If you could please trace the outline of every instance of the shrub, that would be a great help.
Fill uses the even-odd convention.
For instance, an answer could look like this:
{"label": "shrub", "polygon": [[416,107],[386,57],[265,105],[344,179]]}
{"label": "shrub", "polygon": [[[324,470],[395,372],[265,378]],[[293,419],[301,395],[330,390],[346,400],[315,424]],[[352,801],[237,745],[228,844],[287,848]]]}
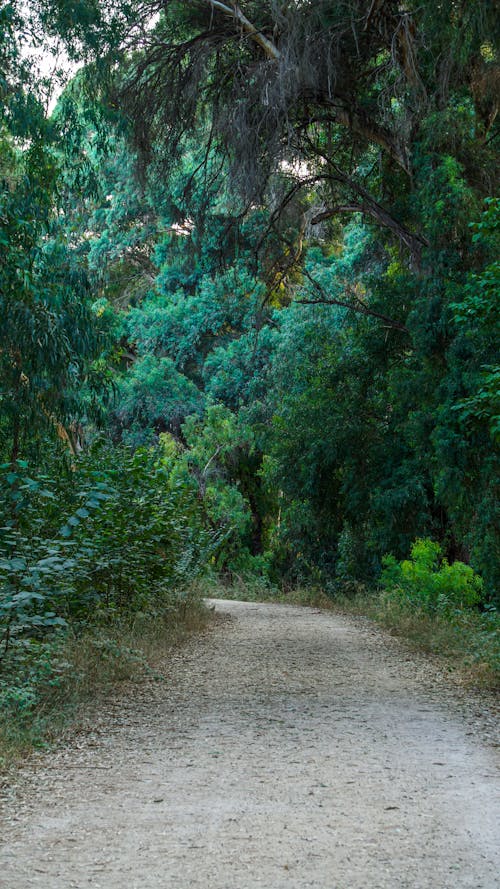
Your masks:
{"label": "shrub", "polygon": [[169,484],[169,472],[154,450],[142,449],[133,453],[125,449],[99,449],[81,459],[72,471],[54,478],[34,472],[28,476],[28,465],[20,460],[14,468],[9,464],[0,468],[0,664],[11,645],[27,639],[42,640],[72,624],[82,626],[119,613],[150,612],[176,598],[179,589],[194,578],[207,562],[212,548],[212,536],[202,528],[199,505],[193,495]]}
{"label": "shrub", "polygon": [[429,613],[449,614],[455,611],[472,609],[481,603],[483,582],[471,567],[458,560],[450,564],[443,556],[441,546],[429,539],[418,539],[412,546],[410,559],[399,562],[391,555],[384,556],[381,583],[391,596],[408,603],[411,607],[421,609]]}

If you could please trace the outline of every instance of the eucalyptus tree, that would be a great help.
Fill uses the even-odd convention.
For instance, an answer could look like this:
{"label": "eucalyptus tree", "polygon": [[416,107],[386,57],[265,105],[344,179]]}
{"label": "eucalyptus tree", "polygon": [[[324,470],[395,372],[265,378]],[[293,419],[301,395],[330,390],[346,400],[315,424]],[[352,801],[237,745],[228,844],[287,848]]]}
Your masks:
{"label": "eucalyptus tree", "polygon": [[[292,182],[275,209],[280,212],[298,191],[319,189],[318,201],[308,219],[315,226],[340,214],[359,213],[403,243],[417,268],[428,239],[425,223],[398,194],[398,207],[392,199],[397,192],[412,193],[422,171],[421,156],[431,140],[440,153],[458,150],[471,161],[471,138],[464,133],[466,119],[472,121],[474,146],[481,146],[486,161],[495,123],[497,69],[494,47],[497,21],[489,1],[466,4],[450,0],[439,4],[369,0],[346,0],[342,2],[278,2],[234,4],[202,0],[163,2],[156,27],[142,37],[139,53],[131,56],[119,93],[136,124],[137,144],[145,150],[154,142],[174,151],[184,130],[204,120],[208,141],[213,140],[230,153],[235,179],[249,202],[264,191],[272,173],[287,173]],[[489,169],[485,169],[479,187],[487,190]]]}
{"label": "eucalyptus tree", "polygon": [[[2,31],[2,89],[4,101],[0,117],[0,310],[2,317],[0,340],[1,419],[0,432],[2,456],[14,463],[18,458],[39,449],[46,430],[57,432],[74,453],[78,445],[77,421],[91,404],[99,386],[99,372],[92,364],[102,350],[102,336],[92,315],[86,276],[76,263],[65,232],[60,224],[60,132],[47,117],[43,99],[43,86],[34,75],[23,47],[29,36],[28,24],[23,17],[24,7],[3,7],[0,23]],[[82,406],[81,391],[84,382],[88,382],[86,407]]]}
{"label": "eucalyptus tree", "polygon": [[[499,24],[490,0],[467,3],[451,0],[440,3],[391,0],[318,0],[272,0],[237,4],[210,0],[129,0],[115,4],[83,3],[69,15],[69,5],[60,1],[41,4],[41,20],[49,32],[62,34],[70,53],[92,59],[99,68],[107,58],[114,100],[132,119],[137,146],[145,162],[163,157],[167,170],[173,156],[183,152],[185,133],[192,132],[206,144],[205,167],[214,154],[228,157],[233,182],[241,197],[240,214],[263,199],[274,210],[271,220],[294,245],[281,254],[285,267],[300,259],[303,234],[324,229],[355,212],[377,228],[384,243],[401,245],[412,269],[427,275],[436,265],[436,240],[461,248],[463,231],[439,231],[429,216],[427,186],[431,178],[434,198],[446,200],[450,171],[445,164],[447,156],[456,160],[476,202],[491,191],[494,176],[498,70],[495,46]],[[359,300],[350,299],[351,307],[363,310]],[[221,161],[220,176],[225,176],[226,165]],[[294,208],[294,225],[287,212]]]}

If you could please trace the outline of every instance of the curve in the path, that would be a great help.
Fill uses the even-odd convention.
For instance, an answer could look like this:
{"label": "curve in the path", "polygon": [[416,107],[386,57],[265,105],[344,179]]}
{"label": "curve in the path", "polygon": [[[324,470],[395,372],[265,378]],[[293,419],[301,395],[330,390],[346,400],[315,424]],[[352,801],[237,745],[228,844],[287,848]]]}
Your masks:
{"label": "curve in the path", "polygon": [[476,738],[473,723],[462,715],[447,684],[433,679],[423,660],[411,657],[382,631],[334,614],[277,605],[217,601],[216,608],[232,618],[178,652],[169,664],[166,683],[152,683],[107,706],[99,725],[84,738],[39,763],[7,807],[0,875],[2,889],[257,889],[493,889],[499,885],[498,816],[495,801],[495,751]]}

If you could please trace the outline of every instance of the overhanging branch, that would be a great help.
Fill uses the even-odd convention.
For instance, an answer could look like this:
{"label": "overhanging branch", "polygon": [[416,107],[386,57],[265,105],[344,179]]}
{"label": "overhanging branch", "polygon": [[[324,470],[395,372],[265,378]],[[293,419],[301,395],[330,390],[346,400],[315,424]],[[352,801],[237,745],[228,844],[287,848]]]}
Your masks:
{"label": "overhanging branch", "polygon": [[344,204],[325,209],[311,219],[311,225],[316,225],[341,213],[358,212],[375,220],[377,224],[390,229],[409,250],[415,267],[420,269],[422,249],[430,243],[421,235],[412,233],[389,213],[358,184],[350,181],[349,186],[364,198],[360,202]]}
{"label": "overhanging branch", "polygon": [[347,128],[353,133],[366,141],[377,145],[385,151],[406,173],[410,176],[410,165],[406,150],[395,143],[388,131],[379,125],[366,114],[359,109],[343,107],[330,100],[322,99],[332,110],[332,115],[335,122]]}
{"label": "overhanging branch", "polygon": [[[370,143],[376,144],[389,154],[406,173],[410,176],[410,166],[406,150],[395,143],[389,132],[374,121],[361,109],[354,108],[351,101],[340,95],[332,99],[330,96],[316,94],[310,97],[312,101],[330,108],[332,116],[337,124],[345,127],[358,136]],[[246,17],[236,2],[230,5],[219,0],[203,0],[209,7],[219,11],[233,19],[253,41],[261,47],[268,58],[278,63],[282,57],[277,45],[270,40],[251,22]]]}

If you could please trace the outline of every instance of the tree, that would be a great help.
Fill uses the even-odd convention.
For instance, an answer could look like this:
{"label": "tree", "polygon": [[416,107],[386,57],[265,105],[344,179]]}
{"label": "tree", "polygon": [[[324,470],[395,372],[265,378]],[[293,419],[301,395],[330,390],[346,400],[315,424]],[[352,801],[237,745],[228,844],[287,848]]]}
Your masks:
{"label": "tree", "polygon": [[58,190],[61,168],[56,145],[59,130],[44,116],[44,110],[20,53],[23,20],[11,6],[3,11],[1,22],[4,32],[4,90],[6,100],[0,120],[0,243],[3,251],[0,269],[0,309],[3,321],[0,336],[1,421],[0,434],[3,456],[13,463],[21,456],[41,446],[41,439],[47,430],[58,433],[74,454],[78,446],[77,423],[96,404],[102,380],[94,364],[104,345],[102,332],[92,314],[86,277],[77,264],[58,215],[60,207]]}
{"label": "tree", "polygon": [[[146,438],[169,428],[184,445],[183,420],[192,408],[201,439],[211,398],[223,403],[255,436],[250,485],[246,466],[229,483],[244,482],[252,512],[291,556],[299,551],[309,569],[374,578],[388,549],[403,558],[417,534],[436,536],[450,558],[459,557],[487,574],[498,544],[491,498],[497,465],[492,436],[496,434],[496,369],[492,222],[479,222],[495,180],[496,97],[495,20],[489,3],[356,0],[339,3],[281,2],[232,4],[210,0],[166,1],[158,17],[154,3],[118,4],[113,12],[83,3],[74,22],[63,14],[66,4],[46,4],[46,21],[65,38],[73,53],[100,55],[110,63],[106,79],[98,62],[101,96],[113,105],[105,128],[117,158],[103,154],[90,126],[85,151],[97,160],[100,195],[80,210],[78,254],[98,287],[103,315],[112,314],[122,376],[115,411],[124,433]],[[138,154],[138,178],[132,179],[135,158],[126,141],[130,131]],[[256,497],[263,473],[273,496]],[[127,118],[118,124],[117,105]]]}
{"label": "tree", "polygon": [[[497,68],[492,47],[496,25],[491,3],[464,4],[449,0],[437,8],[431,2],[408,4],[355,1],[344,3],[246,3],[241,5],[196,0],[183,4],[168,2],[158,25],[130,62],[119,93],[136,124],[137,144],[144,149],[155,144],[174,151],[185,131],[204,121],[208,144],[216,144],[232,158],[234,178],[250,202],[269,186],[271,173],[292,181],[278,202],[278,216],[297,192],[316,188],[318,204],[310,222],[317,224],[340,214],[359,212],[404,245],[417,269],[428,240],[423,223],[409,203],[391,201],[395,188],[404,195],[413,191],[419,174],[419,159],[428,139],[427,122],[438,114],[443,123],[461,101],[464,107],[459,113],[474,118],[474,141],[482,146],[486,160],[495,118],[494,84]],[[456,124],[449,136],[450,142],[459,136]],[[462,136],[460,149],[467,151],[467,139]]]}

